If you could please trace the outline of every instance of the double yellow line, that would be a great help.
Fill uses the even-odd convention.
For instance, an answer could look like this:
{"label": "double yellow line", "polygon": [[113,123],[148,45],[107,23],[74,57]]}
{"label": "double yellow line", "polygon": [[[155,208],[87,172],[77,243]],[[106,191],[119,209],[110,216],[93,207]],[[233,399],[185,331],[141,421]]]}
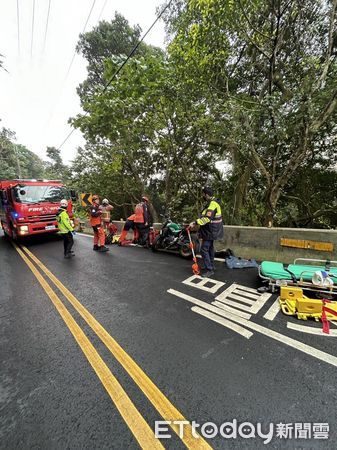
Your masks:
{"label": "double yellow line", "polygon": [[[58,296],[42,275],[42,271],[59,290],[101,340],[142,391],[165,421],[187,421],[184,417],[137,364],[110,335],[104,328],[63,284],[49,270],[36,256],[25,247],[13,244],[18,253],[33,273],[52,302],[69,329],[114,403],[137,441],[143,449],[164,449],[163,445],[155,436],[153,431],[137,409],[123,388],[107,366],[94,347]],[[196,438],[192,433],[191,425],[185,425],[182,440],[186,447],[190,449],[211,449],[210,445],[200,436]],[[171,423],[171,428],[179,437],[179,426]]]}

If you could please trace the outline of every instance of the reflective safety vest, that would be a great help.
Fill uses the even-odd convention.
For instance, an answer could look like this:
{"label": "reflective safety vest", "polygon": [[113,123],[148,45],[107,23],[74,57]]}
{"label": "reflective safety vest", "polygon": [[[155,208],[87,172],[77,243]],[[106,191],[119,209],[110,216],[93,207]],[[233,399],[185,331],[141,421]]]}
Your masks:
{"label": "reflective safety vest", "polygon": [[110,216],[111,218],[110,212],[112,211],[113,207],[110,205],[106,206],[103,206],[101,210],[102,212],[101,216],[101,220],[104,222],[110,222]]}
{"label": "reflective safety vest", "polygon": [[200,237],[205,240],[215,240],[223,238],[224,233],[222,215],[221,208],[218,202],[215,198],[212,198],[209,204],[202,212],[200,217],[196,221],[197,224],[200,225]]}
{"label": "reflective safety vest", "polygon": [[56,217],[58,224],[58,228],[60,233],[63,234],[74,231],[72,226],[71,225],[69,216],[66,209],[61,208],[57,213]]}

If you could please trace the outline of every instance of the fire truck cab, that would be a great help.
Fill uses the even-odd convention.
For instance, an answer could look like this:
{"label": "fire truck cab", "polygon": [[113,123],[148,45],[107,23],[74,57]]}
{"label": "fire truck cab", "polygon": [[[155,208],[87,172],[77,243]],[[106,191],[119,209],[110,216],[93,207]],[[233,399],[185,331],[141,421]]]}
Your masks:
{"label": "fire truck cab", "polygon": [[24,236],[34,235],[44,233],[54,233],[58,231],[56,218],[56,214],[59,208],[60,199],[68,199],[68,212],[70,217],[73,218],[73,213],[72,200],[76,200],[76,192],[68,190],[60,180],[34,180],[17,179],[15,180],[0,180],[0,221],[5,234],[15,240]]}

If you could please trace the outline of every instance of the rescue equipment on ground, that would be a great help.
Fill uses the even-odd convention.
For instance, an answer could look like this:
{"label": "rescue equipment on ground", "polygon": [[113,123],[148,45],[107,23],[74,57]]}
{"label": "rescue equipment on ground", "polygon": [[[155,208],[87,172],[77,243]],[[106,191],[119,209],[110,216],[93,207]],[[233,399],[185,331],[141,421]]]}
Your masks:
{"label": "rescue equipment on ground", "polygon": [[253,268],[257,268],[258,264],[255,259],[245,259],[240,257],[230,256],[225,259],[225,260],[227,268],[232,269]]}
{"label": "rescue equipment on ground", "polygon": [[223,258],[224,259],[228,258],[232,256],[235,256],[234,252],[229,248],[221,250],[215,252],[215,257],[219,258]]}
{"label": "rescue equipment on ground", "polygon": [[[310,298],[304,295],[302,288],[297,287],[281,286],[279,302],[282,312],[287,315],[296,315],[298,319],[306,320],[311,317],[317,321],[321,319],[322,315],[322,309],[327,299]],[[331,302],[329,308],[337,314],[337,302]],[[327,319],[332,320],[337,320],[337,317],[327,311]]]}
{"label": "rescue equipment on ground", "polygon": [[320,270],[322,271],[317,271],[313,274],[312,278],[312,282],[315,286],[324,287],[329,287],[333,286],[334,283],[331,277],[330,278],[328,272],[324,271]]}
{"label": "rescue equipment on ground", "polygon": [[326,299],[310,298],[303,294],[303,289],[296,287],[281,286],[279,302],[282,312],[287,315],[295,316],[299,319],[306,320],[312,318],[316,321],[321,320],[323,325],[323,332],[329,334],[330,327],[329,325],[329,321],[337,321],[337,302]]}
{"label": "rescue equipment on ground", "polygon": [[260,264],[258,269],[260,278],[268,284],[268,288],[275,293],[275,289],[282,286],[288,286],[299,287],[319,294],[328,298],[337,295],[337,261],[311,259],[303,258],[296,258],[293,264],[287,265],[277,262],[264,261]]}
{"label": "rescue equipment on ground", "polygon": [[192,250],[193,259],[192,270],[194,275],[200,275],[200,269],[198,265],[197,260],[194,249],[194,244],[192,240],[190,232],[190,228],[189,227],[185,230],[187,230],[187,234],[189,239],[190,246],[191,252]]}
{"label": "rescue equipment on ground", "polygon": [[115,243],[117,243],[119,239],[119,235],[117,239],[117,233],[118,229],[117,228],[114,224],[110,222],[107,226],[106,230],[106,244],[109,245]]}

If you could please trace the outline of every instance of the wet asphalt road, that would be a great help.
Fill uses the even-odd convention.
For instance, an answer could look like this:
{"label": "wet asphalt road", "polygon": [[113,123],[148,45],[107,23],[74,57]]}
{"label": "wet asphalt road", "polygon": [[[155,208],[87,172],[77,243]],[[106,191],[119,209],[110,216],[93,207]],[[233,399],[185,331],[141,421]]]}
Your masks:
{"label": "wet asphalt road", "polygon": [[[77,235],[75,243],[76,258],[64,260],[62,256],[62,242],[54,238],[36,239],[25,243],[30,251],[67,287],[146,373],[186,419],[202,424],[211,421],[218,425],[227,421],[249,422],[255,425],[260,421],[265,427],[272,423],[330,423],[329,439],[280,439],[275,436],[267,446],[260,437],[245,439],[225,439],[220,436],[207,440],[213,448],[337,448],[336,415],[336,367],[257,332],[249,339],[194,312],[190,303],[167,292],[173,289],[211,304],[216,295],[234,282],[255,288],[259,286],[256,269],[227,270],[222,262],[217,264],[216,279],[227,284],[214,295],[181,282],[191,276],[191,262],[169,254],[156,254],[140,248],[124,248],[113,246],[108,254],[93,253],[91,238]],[[0,351],[1,361],[0,384],[0,449],[112,449],[139,448],[137,442],[54,306],[30,270],[10,243],[0,237]],[[115,359],[66,299],[58,292],[62,300],[153,430],[155,420],[163,420],[130,376]],[[279,312],[272,322],[262,317],[274,301],[274,295],[252,319],[256,323],[337,357],[336,338],[310,335],[286,329],[288,319]],[[180,439],[172,432],[172,438],[161,442],[167,448],[185,448]],[[292,323],[304,323],[291,318]]]}

